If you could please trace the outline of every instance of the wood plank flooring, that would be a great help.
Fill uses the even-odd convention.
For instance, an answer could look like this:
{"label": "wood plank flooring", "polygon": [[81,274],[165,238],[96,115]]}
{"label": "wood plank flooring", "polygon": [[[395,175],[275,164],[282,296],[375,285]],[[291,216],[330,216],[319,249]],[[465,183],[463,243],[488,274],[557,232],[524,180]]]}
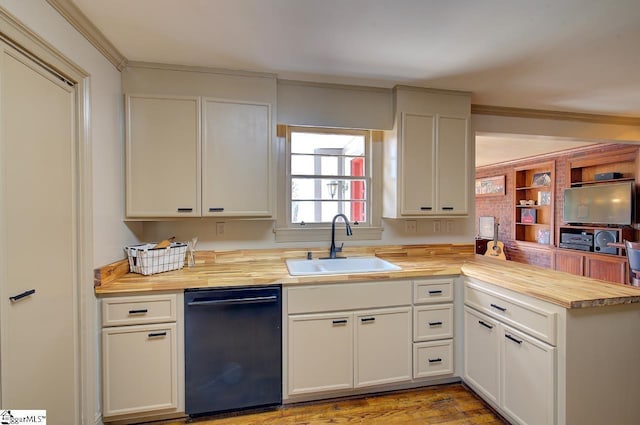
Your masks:
{"label": "wood plank flooring", "polygon": [[428,425],[432,424],[447,425],[501,425],[508,424],[495,414],[474,394],[459,383],[413,390],[395,392],[374,396],[285,406],[273,411],[235,416],[202,418],[183,421],[166,422],[165,425],[181,425],[187,423],[198,425],[295,425],[349,424],[384,425]]}

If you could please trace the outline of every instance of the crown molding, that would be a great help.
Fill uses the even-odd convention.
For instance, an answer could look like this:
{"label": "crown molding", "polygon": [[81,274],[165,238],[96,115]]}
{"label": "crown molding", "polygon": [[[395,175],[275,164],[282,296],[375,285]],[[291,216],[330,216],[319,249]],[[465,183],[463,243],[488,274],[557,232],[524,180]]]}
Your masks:
{"label": "crown molding", "polygon": [[46,0],[48,4],[56,10],[63,17],[81,34],[120,71],[126,66],[127,60],[117,49],[104,35],[86,16],[77,6],[68,0]]}
{"label": "crown molding", "polygon": [[534,119],[548,119],[568,121],[576,121],[600,124],[606,124],[636,126],[640,126],[640,117],[636,117],[609,115],[592,114],[571,112],[508,107],[485,105],[471,104],[471,113],[478,115],[487,115]]}

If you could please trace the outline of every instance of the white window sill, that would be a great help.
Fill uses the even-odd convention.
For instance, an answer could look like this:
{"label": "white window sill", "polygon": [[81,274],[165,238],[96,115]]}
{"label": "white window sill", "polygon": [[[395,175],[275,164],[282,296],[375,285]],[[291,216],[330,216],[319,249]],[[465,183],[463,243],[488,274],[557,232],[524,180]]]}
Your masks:
{"label": "white window sill", "polygon": [[[331,227],[321,228],[313,227],[315,228],[274,228],[276,242],[304,242],[327,241],[331,240]],[[344,241],[345,237],[350,240],[381,240],[383,227],[358,227],[352,225],[352,236],[348,237],[345,236],[343,227],[336,228],[336,233],[339,237],[337,239]]]}

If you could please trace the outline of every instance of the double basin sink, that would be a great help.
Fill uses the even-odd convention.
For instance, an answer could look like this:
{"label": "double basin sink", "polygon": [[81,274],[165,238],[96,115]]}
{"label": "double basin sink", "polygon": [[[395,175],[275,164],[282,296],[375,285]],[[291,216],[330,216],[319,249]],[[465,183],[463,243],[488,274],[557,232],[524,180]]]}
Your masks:
{"label": "double basin sink", "polygon": [[347,258],[325,259],[287,259],[286,264],[290,275],[295,276],[319,275],[334,274],[369,273],[402,270],[399,266],[384,260],[377,257],[351,257]]}

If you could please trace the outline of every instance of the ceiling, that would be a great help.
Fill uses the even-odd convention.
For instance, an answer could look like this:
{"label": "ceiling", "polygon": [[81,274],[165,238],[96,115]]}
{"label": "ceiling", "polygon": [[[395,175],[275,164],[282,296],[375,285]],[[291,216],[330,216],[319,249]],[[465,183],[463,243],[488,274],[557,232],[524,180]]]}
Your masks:
{"label": "ceiling", "polygon": [[[636,0],[548,0],[526,1],[497,0],[245,0],[71,0],[128,60],[267,72],[277,74],[279,78],[385,87],[401,84],[470,91],[473,104],[640,117],[640,2]],[[520,143],[518,151],[529,148],[532,143]]]}

